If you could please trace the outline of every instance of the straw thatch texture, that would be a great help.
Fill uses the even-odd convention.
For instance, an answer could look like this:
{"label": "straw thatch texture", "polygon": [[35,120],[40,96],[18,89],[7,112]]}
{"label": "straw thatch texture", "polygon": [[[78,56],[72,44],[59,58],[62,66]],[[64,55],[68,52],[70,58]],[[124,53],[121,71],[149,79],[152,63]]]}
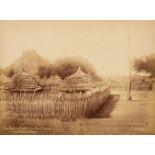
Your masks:
{"label": "straw thatch texture", "polygon": [[11,79],[9,83],[7,85],[6,83],[5,89],[11,91],[34,91],[42,89],[38,84],[36,80],[29,74],[25,72],[20,73],[16,74],[11,78]]}
{"label": "straw thatch texture", "polygon": [[63,81],[59,76],[55,75],[56,76],[52,76],[49,78],[39,79],[39,83],[44,89],[45,90],[49,91],[56,92],[60,91],[62,84],[63,86]]}
{"label": "straw thatch texture", "polygon": [[65,79],[65,84],[63,88],[64,91],[73,92],[79,92],[77,91],[85,92],[89,90],[90,90],[95,87],[95,83],[91,77],[90,75],[86,74],[83,72],[82,73],[80,66],[75,73]]}
{"label": "straw thatch texture", "polygon": [[0,92],[3,92],[4,91],[5,83],[6,85],[9,81],[9,78],[2,74],[1,76],[0,74]]}
{"label": "straw thatch texture", "polygon": [[2,85],[9,82],[9,78],[6,76],[2,74],[1,76],[0,74],[0,85]]}

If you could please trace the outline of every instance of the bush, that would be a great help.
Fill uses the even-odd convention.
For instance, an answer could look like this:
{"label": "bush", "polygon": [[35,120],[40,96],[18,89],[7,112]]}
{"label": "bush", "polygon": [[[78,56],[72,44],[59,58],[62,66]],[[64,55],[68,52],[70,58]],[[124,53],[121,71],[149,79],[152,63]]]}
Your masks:
{"label": "bush", "polygon": [[140,59],[135,59],[133,64],[133,68],[136,69],[134,70],[138,72],[145,71],[151,74],[152,77],[155,77],[155,53],[153,53],[145,57],[142,58],[144,59],[138,58]]}
{"label": "bush", "polygon": [[15,73],[14,69],[11,69],[6,72],[6,76],[10,78],[14,76],[12,75],[15,75]]}
{"label": "bush", "polygon": [[48,78],[53,75],[57,75],[61,77],[63,79],[67,78],[66,77],[71,75],[76,72],[77,68],[80,66],[82,71],[85,73],[91,75],[93,79],[97,81],[101,81],[101,78],[97,75],[96,71],[92,65],[84,59],[82,58],[64,58],[66,59],[61,59],[56,61],[53,65],[45,66],[40,66],[38,69],[38,74],[40,78]]}
{"label": "bush", "polygon": [[82,58],[64,58],[66,59],[62,59],[55,62],[56,70],[57,74],[63,79],[66,78],[66,77],[71,75],[76,72],[77,68],[80,66],[82,71],[87,74],[90,74],[94,80],[100,81],[101,79],[97,74],[95,69],[92,64],[91,64],[86,60]]}
{"label": "bush", "polygon": [[55,72],[54,66],[50,65],[46,66],[48,65],[44,66],[40,66],[38,69],[38,73],[37,73],[40,78],[48,78],[56,73]]}

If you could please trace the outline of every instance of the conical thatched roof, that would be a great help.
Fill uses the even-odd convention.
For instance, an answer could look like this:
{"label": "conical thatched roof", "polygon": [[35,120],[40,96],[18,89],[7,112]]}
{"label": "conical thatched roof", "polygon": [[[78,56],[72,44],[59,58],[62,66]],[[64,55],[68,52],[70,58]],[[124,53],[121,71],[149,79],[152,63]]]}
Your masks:
{"label": "conical thatched roof", "polygon": [[40,90],[41,88],[38,84],[36,80],[29,74],[25,72],[20,72],[22,73],[17,73],[11,78],[10,82],[6,85],[5,89],[12,91],[31,91]]}
{"label": "conical thatched roof", "polygon": [[59,76],[55,75],[56,76],[51,76],[50,78],[46,78],[37,80],[40,85],[42,86],[44,90],[48,90],[56,92],[54,91],[56,90],[57,91],[61,89],[59,88],[63,85],[63,81]]}
{"label": "conical thatched roof", "polygon": [[67,77],[67,79],[69,79],[81,77],[85,77],[89,78],[89,75],[84,73],[81,69],[81,67],[79,66],[76,72],[71,75],[72,76]]}
{"label": "conical thatched roof", "polygon": [[51,76],[48,80],[49,85],[61,85],[63,81],[59,76],[55,75],[56,76]]}
{"label": "conical thatched roof", "polygon": [[52,76],[49,78],[39,79],[39,81],[40,85],[45,86],[54,86],[61,85],[63,81],[59,76],[55,75],[56,76]]}
{"label": "conical thatched roof", "polygon": [[5,84],[6,84],[9,82],[9,78],[2,74],[1,76],[0,74],[0,91],[4,91]]}
{"label": "conical thatched roof", "polygon": [[2,74],[1,76],[0,74],[0,83],[4,84],[8,82],[9,82],[9,78],[6,76]]}
{"label": "conical thatched roof", "polygon": [[78,67],[77,71],[73,74],[65,79],[65,89],[69,91],[85,91],[89,90],[93,87],[95,87],[95,84],[91,76],[87,74],[86,74],[82,71],[80,67]]}

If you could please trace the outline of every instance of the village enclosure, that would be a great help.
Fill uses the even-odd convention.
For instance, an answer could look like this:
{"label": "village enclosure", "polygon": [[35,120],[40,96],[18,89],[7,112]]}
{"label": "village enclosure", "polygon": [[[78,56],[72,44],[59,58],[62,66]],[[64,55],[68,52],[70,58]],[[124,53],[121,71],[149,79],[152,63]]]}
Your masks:
{"label": "village enclosure", "polygon": [[154,106],[155,100],[154,96],[155,92],[155,46],[154,42],[155,36],[155,21],[0,21],[0,39],[2,43],[0,46],[0,134],[155,134],[155,115]]}

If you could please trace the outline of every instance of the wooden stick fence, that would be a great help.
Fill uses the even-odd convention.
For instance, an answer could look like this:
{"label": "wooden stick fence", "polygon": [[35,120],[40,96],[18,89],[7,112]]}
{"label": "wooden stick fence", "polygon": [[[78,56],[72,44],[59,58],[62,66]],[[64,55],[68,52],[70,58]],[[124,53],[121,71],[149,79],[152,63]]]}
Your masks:
{"label": "wooden stick fence", "polygon": [[105,88],[101,87],[92,90],[87,93],[75,93],[71,94],[63,93],[52,94],[49,92],[44,92],[40,94],[26,93],[9,93],[1,94],[0,100],[5,100],[6,106],[6,111],[11,114],[15,114],[20,118],[24,118],[45,119],[58,119],[64,121],[74,120],[77,118],[86,118],[88,117],[102,105],[109,96],[110,94],[110,89],[109,87]]}

